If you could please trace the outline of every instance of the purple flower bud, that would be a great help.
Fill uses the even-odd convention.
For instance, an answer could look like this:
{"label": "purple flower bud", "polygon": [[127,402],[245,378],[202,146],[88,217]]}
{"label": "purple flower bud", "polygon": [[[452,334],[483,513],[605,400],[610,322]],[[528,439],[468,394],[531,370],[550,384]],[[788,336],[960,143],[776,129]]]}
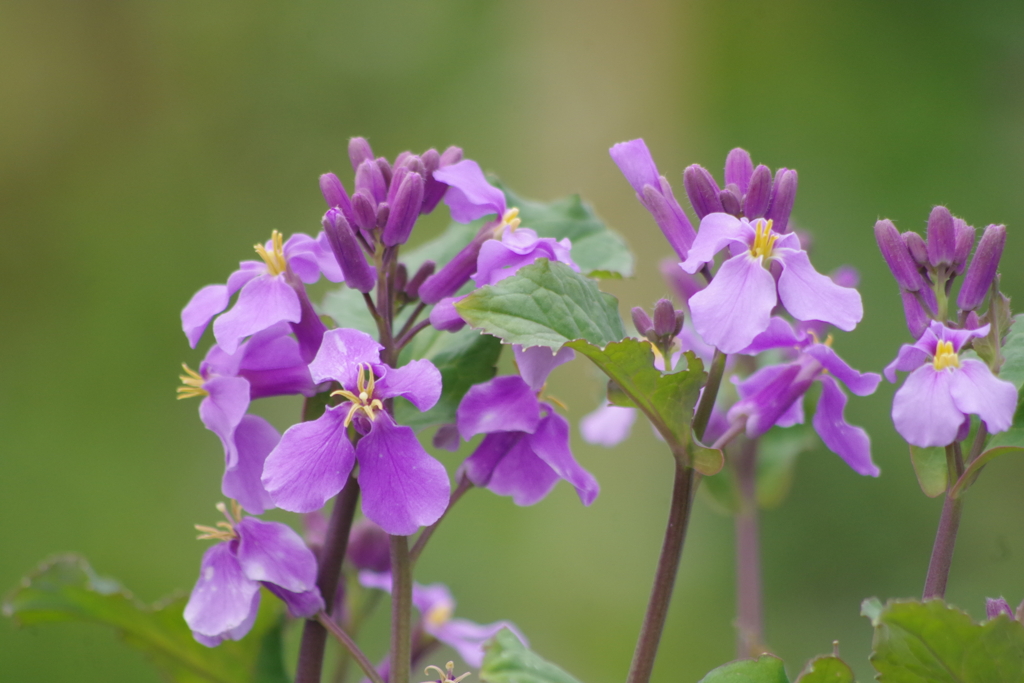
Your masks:
{"label": "purple flower bud", "polygon": [[432,275],[435,271],[435,262],[431,260],[426,260],[420,267],[405,287],[405,294],[410,300],[414,300],[418,298],[420,288],[426,279]]}
{"label": "purple flower bud", "polygon": [[373,199],[375,203],[385,201],[387,194],[387,184],[380,168],[374,160],[368,160],[361,163],[356,171],[355,180],[355,186],[357,191],[362,190],[366,190]]}
{"label": "purple flower bud", "polygon": [[631,309],[631,313],[633,324],[637,331],[641,335],[646,336],[652,332],[654,328],[652,321],[642,307],[637,306]]}
{"label": "purple flower bud", "polygon": [[377,525],[366,519],[357,522],[353,527],[346,554],[349,561],[359,570],[368,570],[381,573],[390,571],[390,545],[388,535]]}
{"label": "purple flower bud", "polygon": [[768,208],[764,217],[773,221],[773,231],[780,233],[786,233],[788,226],[789,218],[794,204],[798,178],[795,170],[781,168],[776,173]]}
{"label": "purple flower bud", "polygon": [[352,197],[352,209],[355,226],[361,230],[368,233],[376,226],[376,203],[372,198],[368,190],[356,190]]}
{"label": "purple flower bud", "polygon": [[978,329],[983,325],[979,317],[975,311],[971,311],[967,316],[964,323],[964,329],[973,330]]}
{"label": "purple flower bud", "polygon": [[738,188],[734,185],[730,185],[719,193],[719,198],[724,212],[739,217],[742,211],[742,203],[738,192]]}
{"label": "purple flower bud", "polygon": [[432,175],[434,171],[456,163],[462,160],[463,153],[461,148],[451,146],[437,160],[436,164],[432,161],[428,163],[428,156],[430,152],[437,152],[429,149],[423,156],[425,168],[424,176],[426,180],[424,191],[423,206],[421,210],[424,214],[432,212],[443,197],[448,187],[445,183],[435,179]]}
{"label": "purple flower bud", "polygon": [[393,175],[393,171],[391,166],[386,158],[381,157],[376,159],[376,163],[380,170],[386,186],[390,186]]}
{"label": "purple flower bud", "polygon": [[671,301],[663,298],[657,301],[654,308],[654,333],[659,337],[672,337],[674,330],[676,321],[675,310]]}
{"label": "purple flower bud", "polygon": [[934,267],[942,265],[949,265],[954,262],[956,243],[956,235],[952,216],[946,207],[936,206],[932,210],[927,223],[927,251],[930,264]]}
{"label": "purple flower bud", "polygon": [[373,289],[375,280],[375,274],[373,269],[367,261],[351,227],[340,209],[332,208],[327,211],[323,218],[322,224],[329,243],[337,261],[341,267],[346,283],[350,288],[366,293]]}
{"label": "purple flower bud", "polygon": [[954,226],[956,237],[954,260],[954,273],[958,275],[962,273],[966,266],[967,259],[973,246],[976,235],[974,227],[967,224],[964,220],[954,217]]}
{"label": "purple flower bud", "polygon": [[696,234],[689,220],[676,201],[667,182],[662,178],[658,178],[662,188],[662,192],[647,184],[643,189],[642,203],[652,215],[669,243],[680,259],[685,259],[689,249],[692,244]]}
{"label": "purple flower bud", "polygon": [[440,165],[439,167],[443,167],[455,164],[459,162],[463,159],[463,150],[456,146],[450,146],[441,154]]}
{"label": "purple flower bud", "polygon": [[426,169],[425,164],[421,157],[417,155],[409,154],[401,163],[400,165],[396,163],[396,169],[400,168],[404,168],[411,172],[416,173],[425,178],[426,176]]}
{"label": "purple flower bud", "polygon": [[752,173],[744,199],[743,214],[749,219],[763,217],[768,208],[771,196],[772,180],[770,169],[763,165],[759,165]]}
{"label": "purple flower bud", "polygon": [[484,243],[493,237],[493,226],[485,225],[468,245],[467,245],[438,272],[426,279],[419,291],[420,297],[423,302],[429,304],[435,304],[447,297],[453,296],[470,278],[477,269],[477,258]]}
{"label": "purple flower bud", "polygon": [[966,274],[957,301],[960,310],[972,310],[976,308],[982,303],[995,276],[1005,243],[1006,235],[1006,229],[1004,225],[989,225],[985,229]]}
{"label": "purple flower bud", "polygon": [[679,335],[683,328],[685,320],[685,315],[684,311],[680,310],[675,310],[674,315],[675,319],[673,331],[671,336],[675,337]]}
{"label": "purple flower bud", "polygon": [[991,620],[997,618],[1000,614],[1004,614],[1011,619],[1014,619],[1014,614],[1009,604],[1004,598],[1000,597],[999,599],[986,598],[986,607],[987,619]]}
{"label": "purple flower bud", "polygon": [[893,274],[901,290],[913,292],[920,288],[922,279],[912,258],[910,252],[893,223],[887,219],[883,219],[876,222],[874,230],[877,242],[883,257]]}
{"label": "purple flower bud", "polygon": [[336,175],[332,173],[327,173],[320,176],[320,188],[323,196],[329,208],[339,207],[346,213],[347,217],[351,215],[352,208],[350,199],[343,185]]}
{"label": "purple flower bud", "polygon": [[735,184],[738,188],[741,196],[748,193],[754,170],[751,158],[748,152],[741,148],[735,148],[728,153],[725,165],[725,184]]}
{"label": "purple flower bud", "polygon": [[350,139],[348,149],[350,161],[354,170],[358,169],[359,165],[364,161],[373,160],[374,158],[373,152],[367,140],[361,137],[354,137]]}
{"label": "purple flower bud", "polygon": [[420,213],[424,191],[424,185],[423,176],[415,172],[408,172],[404,176],[395,195],[394,206],[390,213],[382,234],[382,240],[385,245],[392,246],[403,244],[408,240],[412,229]]}
{"label": "purple flower bud", "polygon": [[708,171],[699,165],[694,164],[686,168],[683,174],[684,187],[693,208],[699,219],[703,219],[707,214],[724,212],[719,195],[719,189],[714,179]]}
{"label": "purple flower bud", "polygon": [[395,272],[395,278],[394,289],[398,292],[404,292],[408,282],[408,271],[405,264],[399,263]]}
{"label": "purple flower bud", "polygon": [[902,238],[910,253],[911,257],[918,267],[923,268],[928,266],[927,246],[923,238],[917,232],[909,231],[902,234]]}
{"label": "purple flower bud", "polygon": [[904,309],[908,329],[914,339],[918,339],[927,330],[929,323],[929,318],[916,296],[913,292],[901,291],[901,297]]}
{"label": "purple flower bud", "polygon": [[453,452],[458,451],[461,444],[461,439],[456,424],[452,423],[440,425],[432,438],[432,443],[435,448],[447,450]]}
{"label": "purple flower bud", "polygon": [[382,202],[378,205],[375,220],[375,227],[383,229],[387,224],[390,213],[390,205],[386,202]]}

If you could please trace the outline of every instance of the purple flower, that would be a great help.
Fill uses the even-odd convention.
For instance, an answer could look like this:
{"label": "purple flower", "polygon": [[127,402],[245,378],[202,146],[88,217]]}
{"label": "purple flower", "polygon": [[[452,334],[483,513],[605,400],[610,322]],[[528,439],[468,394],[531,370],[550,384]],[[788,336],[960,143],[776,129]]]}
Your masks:
{"label": "purple flower", "polygon": [[[718,252],[727,247],[732,255],[721,265],[709,286],[690,297],[689,304],[694,326],[704,341],[727,353],[739,352],[750,344],[756,336],[767,329],[772,311],[779,301],[791,315],[799,320],[821,320],[846,331],[852,330],[861,319],[863,312],[860,295],[856,290],[840,286],[814,269],[794,233],[779,234],[773,230],[773,221],[760,219],[752,223],[724,213],[713,213],[704,217],[687,259],[680,265],[686,273],[695,273],[713,260]],[[774,260],[782,266],[777,281],[769,267]]]}
{"label": "purple flower", "polygon": [[199,539],[213,538],[222,541],[205,551],[201,564],[200,575],[184,611],[184,617],[196,640],[210,648],[225,640],[238,640],[248,633],[255,621],[259,605],[261,584],[286,603],[291,614],[296,618],[311,617],[323,608],[323,602],[316,584],[317,560],[296,532],[284,524],[262,521],[252,517],[242,517],[238,507],[231,515],[222,503],[218,507],[229,521],[218,523],[217,528],[196,526],[203,533]]}
{"label": "purple flower", "polygon": [[584,440],[590,443],[611,448],[628,438],[637,415],[636,408],[606,405],[599,407],[582,418],[580,422],[580,432]]}
{"label": "purple flower", "polygon": [[[523,644],[528,646],[528,641],[512,623],[505,621],[482,625],[463,619],[453,618],[456,603],[449,589],[442,584],[421,585],[413,584],[412,601],[422,617],[419,623],[422,630],[440,642],[454,649],[469,667],[477,668],[481,666],[484,658],[484,644],[503,628],[509,628]],[[358,574],[361,585],[390,593],[392,588],[391,574],[362,571]]]}
{"label": "purple flower", "polygon": [[550,369],[573,358],[573,350],[564,348],[555,354],[543,346],[523,350],[516,345],[515,352],[521,375],[500,376],[471,388],[463,398],[457,411],[457,427],[463,439],[468,440],[479,433],[487,435],[459,469],[476,486],[485,487],[500,495],[510,495],[517,505],[531,505],[543,499],[561,478],[574,485],[582,502],[587,506],[597,497],[599,487],[594,477],[576,462],[570,451],[568,422],[556,413],[550,404],[538,400]]}
{"label": "purple flower", "polygon": [[896,429],[908,443],[921,447],[947,446],[953,442],[971,414],[977,414],[991,433],[1003,432],[1011,426],[1017,403],[1017,391],[1013,384],[995,377],[985,363],[976,359],[959,357],[959,352],[970,339],[987,336],[990,326],[985,325],[977,329],[951,329],[934,320],[915,344],[902,346],[896,359],[885,368],[885,377],[895,383],[896,371],[910,372],[903,385],[894,396],[892,416]]}
{"label": "purple flower", "polygon": [[[319,351],[309,368],[315,382],[336,381],[343,389],[333,392],[348,402],[328,407],[320,419],[291,426],[266,461],[262,481],[278,507],[295,512],[309,512],[320,508],[342,489],[357,459],[364,514],[391,535],[408,535],[438,519],[446,508],[451,488],[444,466],[426,453],[411,428],[398,425],[383,407],[384,400],[401,395],[422,411],[429,410],[441,396],[441,375],[428,360],[417,360],[395,369],[381,362],[379,354],[383,347],[363,332],[350,329],[335,329],[326,333]],[[354,447],[349,437],[350,424],[361,437]]]}
{"label": "purple flower", "polygon": [[780,318],[773,318],[766,332],[756,338],[743,353],[756,353],[775,348],[796,348],[797,356],[794,362],[761,368],[743,381],[735,381],[740,398],[727,413],[731,424],[744,419],[746,435],[751,438],[759,437],[774,426],[787,427],[804,422],[803,397],[814,381],[821,382],[822,390],[812,424],[827,447],[842,458],[854,471],[861,475],[878,476],[879,470],[871,458],[869,437],[863,429],[846,423],[844,415],[846,397],[836,380],[842,381],[855,395],[865,396],[873,393],[881,379],[877,373],[861,373],[848,366],[831,348],[831,337],[821,344],[813,335],[809,338],[795,332],[790,325]]}
{"label": "purple flower", "polygon": [[[317,344],[324,328],[309,303],[302,285],[315,283],[321,275],[333,282],[341,282],[344,278],[326,238],[322,232],[316,240],[304,234],[295,234],[285,243],[280,232],[274,231],[271,240],[255,248],[263,261],[242,261],[239,269],[229,277],[226,285],[210,285],[197,292],[183,310],[181,316],[183,329],[193,349],[214,316],[214,335],[218,343],[228,355],[233,355],[243,339],[281,322],[291,323],[300,340],[312,336]],[[239,297],[231,310],[222,314],[236,291]]]}

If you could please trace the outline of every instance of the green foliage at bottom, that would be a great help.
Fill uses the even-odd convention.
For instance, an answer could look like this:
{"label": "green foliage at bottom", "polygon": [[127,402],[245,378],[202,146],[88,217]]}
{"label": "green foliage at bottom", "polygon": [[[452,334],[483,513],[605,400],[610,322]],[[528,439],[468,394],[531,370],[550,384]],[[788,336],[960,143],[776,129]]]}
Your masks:
{"label": "green foliage at bottom", "polygon": [[707,674],[699,683],[789,683],[782,660],[772,655],[765,654],[755,659],[735,661],[716,668]]}
{"label": "green foliage at bottom", "polygon": [[557,666],[545,660],[531,651],[509,629],[505,628],[496,634],[486,647],[486,653],[478,678],[484,683],[579,683],[576,679]]}

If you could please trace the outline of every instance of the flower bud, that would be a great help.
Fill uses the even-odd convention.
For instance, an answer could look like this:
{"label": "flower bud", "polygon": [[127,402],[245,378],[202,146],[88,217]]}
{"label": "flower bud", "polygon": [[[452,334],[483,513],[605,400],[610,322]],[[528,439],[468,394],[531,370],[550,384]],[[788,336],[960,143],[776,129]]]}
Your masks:
{"label": "flower bud", "polygon": [[654,329],[653,323],[648,315],[641,306],[632,308],[631,313],[633,324],[639,334],[643,336],[649,335]]}
{"label": "flower bud", "polygon": [[909,231],[901,234],[904,243],[907,247],[912,259],[919,268],[925,268],[929,264],[927,252],[927,246],[924,240],[917,232]]}
{"label": "flower bud", "polygon": [[986,607],[987,619],[990,620],[997,618],[999,615],[1004,614],[1014,620],[1014,613],[1009,604],[1004,598],[1000,597],[999,599],[986,598]]}
{"label": "flower bud", "polygon": [[963,282],[957,302],[960,309],[969,311],[975,309],[982,303],[995,276],[1005,243],[1006,235],[1006,229],[1004,225],[989,225],[985,230],[980,240]]}
{"label": "flower bud", "polygon": [[355,186],[357,191],[362,190],[366,190],[373,199],[375,204],[385,200],[387,195],[387,184],[380,168],[374,160],[368,160],[361,163],[356,171],[355,180]]}
{"label": "flower bud", "polygon": [[419,291],[420,298],[424,303],[435,304],[447,297],[454,295],[470,278],[477,269],[477,259],[482,245],[489,239],[493,238],[493,225],[484,225],[471,242],[467,245],[450,261],[435,274],[426,279]]}
{"label": "flower bud", "polygon": [[874,229],[877,243],[884,259],[892,272],[901,290],[912,292],[920,288],[922,279],[906,245],[895,226],[889,219],[883,219],[876,222]]}
{"label": "flower bud", "polygon": [[740,196],[745,195],[752,180],[752,174],[754,170],[751,158],[748,152],[741,148],[735,148],[729,152],[726,159],[724,176],[726,185],[733,184],[737,186]]}
{"label": "flower bud", "polygon": [[773,230],[778,233],[785,233],[788,228],[789,219],[795,200],[798,176],[795,170],[781,168],[776,173],[768,208],[764,217],[773,221]]}
{"label": "flower bud", "polygon": [[406,287],[408,282],[408,271],[405,264],[399,263],[396,269],[394,287],[395,291],[404,293]]}
{"label": "flower bud", "polygon": [[671,301],[663,298],[657,301],[654,308],[654,315],[653,319],[654,327],[654,333],[659,337],[663,338],[667,337],[672,338],[676,321],[675,310]]}
{"label": "flower bud", "polygon": [[390,543],[387,533],[374,523],[366,519],[362,519],[353,525],[346,553],[347,558],[358,570],[367,570],[381,573],[390,571]]}
{"label": "flower bud", "polygon": [[405,294],[410,300],[414,300],[418,298],[420,288],[426,279],[434,273],[435,269],[435,262],[431,260],[426,260],[420,267],[409,281],[405,288]]}
{"label": "flower bud", "polygon": [[920,338],[928,327],[929,322],[929,318],[922,307],[916,296],[913,292],[901,291],[901,297],[904,309],[908,329],[915,340]]}
{"label": "flower bud", "polygon": [[954,259],[954,273],[958,275],[962,273],[966,266],[967,259],[973,246],[976,235],[974,227],[967,224],[964,220],[954,217],[954,226],[956,237]]}
{"label": "flower bud", "polygon": [[724,212],[737,217],[741,215],[742,209],[742,203],[738,192],[738,188],[734,185],[729,185],[719,193],[719,198]]}
{"label": "flower bud", "polygon": [[342,211],[346,213],[346,218],[350,217],[352,213],[351,201],[343,185],[336,175],[332,173],[326,173],[320,176],[319,184],[323,196],[329,208],[339,207]]}
{"label": "flower bud", "polygon": [[374,270],[368,263],[351,227],[347,221],[342,211],[338,208],[331,208],[323,217],[322,224],[329,243],[336,259],[342,270],[346,284],[351,288],[366,293],[373,289],[376,277]]}
{"label": "flower bud", "polygon": [[976,311],[972,311],[966,316],[963,328],[970,330],[978,329],[983,325]]}
{"label": "flower bud", "polygon": [[711,213],[724,212],[719,195],[719,189],[714,179],[708,171],[699,165],[694,164],[686,168],[683,174],[684,187],[693,208],[699,219]]}
{"label": "flower bud", "polygon": [[393,246],[405,243],[408,239],[419,215],[423,199],[424,187],[423,175],[413,172],[408,172],[404,176],[394,198],[394,204],[382,233],[382,241],[387,246]]}
{"label": "flower bud", "polygon": [[927,223],[927,251],[930,264],[934,267],[953,264],[956,244],[956,235],[952,216],[946,207],[936,206],[932,210]]}
{"label": "flower bud", "polygon": [[386,158],[381,157],[376,159],[376,163],[381,172],[382,176],[384,179],[385,186],[390,186],[393,175],[393,169]]}
{"label": "flower bud", "polygon": [[696,234],[688,218],[679,206],[665,178],[658,178],[662,188],[661,192],[649,185],[644,186],[641,200],[645,208],[650,212],[669,243],[681,260],[685,260],[687,253],[695,238]]}
{"label": "flower bud", "polygon": [[460,446],[460,436],[456,424],[452,423],[447,423],[439,426],[432,439],[432,443],[435,448],[456,452]]}
{"label": "flower bud", "polygon": [[377,207],[375,222],[375,227],[382,229],[385,227],[388,221],[390,213],[390,206],[386,201],[380,203]]}
{"label": "flower bud", "polygon": [[771,196],[772,178],[770,170],[765,165],[759,165],[752,173],[747,191],[744,198],[743,213],[748,219],[762,218],[767,210]]}
{"label": "flower bud", "polygon": [[357,170],[360,164],[364,161],[373,160],[374,156],[371,148],[367,140],[361,137],[352,137],[349,142],[348,151],[353,170]]}
{"label": "flower bud", "polygon": [[406,169],[410,172],[416,173],[425,178],[425,165],[421,157],[410,153],[400,164],[396,162],[395,169],[402,168]]}
{"label": "flower bud", "polygon": [[376,225],[376,216],[377,210],[375,201],[367,190],[361,189],[355,192],[352,197],[352,209],[355,227],[365,232],[371,232]]}
{"label": "flower bud", "polygon": [[460,162],[463,154],[461,148],[451,146],[434,163],[433,156],[428,164],[428,156],[432,151],[435,156],[437,154],[435,150],[429,150],[423,156],[425,170],[424,175],[425,179],[424,196],[421,212],[425,214],[434,210],[443,197],[448,187],[445,183],[433,178],[433,171]]}

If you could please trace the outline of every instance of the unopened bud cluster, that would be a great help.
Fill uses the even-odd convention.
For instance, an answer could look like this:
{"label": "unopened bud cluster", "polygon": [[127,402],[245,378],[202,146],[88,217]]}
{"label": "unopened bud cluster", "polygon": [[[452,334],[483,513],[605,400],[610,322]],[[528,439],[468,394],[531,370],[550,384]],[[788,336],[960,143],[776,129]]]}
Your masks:
{"label": "unopened bud cluster", "polygon": [[653,319],[640,307],[634,307],[631,312],[633,322],[639,334],[644,336],[664,354],[669,353],[675,339],[682,329],[684,321],[684,311],[675,309],[671,301],[663,298],[656,302],[653,312]]}

